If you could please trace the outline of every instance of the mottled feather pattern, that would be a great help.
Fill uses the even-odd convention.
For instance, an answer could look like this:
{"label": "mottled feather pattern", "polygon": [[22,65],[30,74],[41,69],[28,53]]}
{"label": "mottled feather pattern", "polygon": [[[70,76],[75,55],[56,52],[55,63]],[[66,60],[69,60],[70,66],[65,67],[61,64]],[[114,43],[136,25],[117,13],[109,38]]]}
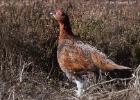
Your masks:
{"label": "mottled feather pattern", "polygon": [[[59,57],[59,55],[61,56],[65,54],[66,54],[65,56],[67,57],[67,61],[63,62],[63,64],[66,63],[73,63],[73,65],[76,64],[77,66],[75,70],[74,67],[74,66],[70,66],[73,67],[71,70],[76,71],[80,70],[79,71],[83,69],[83,70],[88,69],[86,70],[93,69],[94,69],[93,67],[100,67],[102,63],[102,65],[104,65],[108,63],[112,63],[112,67],[113,66],[113,62],[112,61],[107,59],[107,56],[98,50],[94,47],[90,45],[79,40],[69,39],[65,39],[63,43],[59,44],[58,48],[58,52],[61,54],[58,54]],[[86,62],[91,64],[89,64],[81,65],[80,66],[81,62]],[[66,53],[62,53],[63,52],[67,52],[67,55]],[[78,68],[78,63],[79,64],[79,70]],[[104,71],[104,68],[100,68],[103,69]],[[61,59],[60,57],[59,59]],[[85,59],[82,59],[83,58]],[[98,68],[95,68],[96,69]]]}
{"label": "mottled feather pattern", "polygon": [[86,72],[95,72],[97,75],[98,77],[98,70],[106,71],[110,71],[109,72],[117,69],[118,70],[127,70],[131,69],[131,68],[123,66],[117,64],[111,60],[103,53],[98,50],[94,47],[89,44],[86,43],[79,39],[73,34],[69,20],[69,18],[67,14],[61,9],[57,9],[55,12],[55,14],[51,13],[58,22],[60,29],[59,37],[58,41],[57,56],[58,62],[61,69],[71,81],[73,81],[76,83],[78,91],[77,92],[77,96],[81,96],[82,92],[83,94],[85,83],[86,83],[85,80],[82,75]]}

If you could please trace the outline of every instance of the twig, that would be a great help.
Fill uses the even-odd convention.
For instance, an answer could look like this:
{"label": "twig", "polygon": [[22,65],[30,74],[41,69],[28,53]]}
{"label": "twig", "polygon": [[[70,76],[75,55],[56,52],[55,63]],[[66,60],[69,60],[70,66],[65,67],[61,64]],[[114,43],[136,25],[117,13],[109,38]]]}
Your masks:
{"label": "twig", "polygon": [[13,99],[14,100],[15,100],[15,86],[12,86],[11,89],[10,87],[8,92],[10,92],[9,97],[8,95],[8,100],[12,100],[10,99],[12,95]]}
{"label": "twig", "polygon": [[49,79],[54,67],[53,60],[52,62],[52,66],[50,71],[47,77],[47,79]]}
{"label": "twig", "polygon": [[122,90],[114,92],[114,91],[106,93],[110,96],[113,95],[111,96],[115,95],[116,97],[117,93],[119,95],[123,93],[125,93],[129,91],[132,91],[132,89],[124,89]]}
{"label": "twig", "polygon": [[139,84],[140,77],[139,76],[140,68],[140,64],[135,71],[134,74],[136,78],[135,82],[133,83],[134,87],[138,88],[136,87],[138,87],[140,83]]}
{"label": "twig", "polygon": [[112,82],[118,80],[124,81],[129,80],[134,78],[133,75],[132,77],[123,79],[121,78],[117,78],[107,81],[95,84],[88,87],[85,91],[86,91],[93,87],[104,84]]}
{"label": "twig", "polygon": [[12,93],[10,89],[10,93],[8,97],[8,100],[10,100],[11,95]]}
{"label": "twig", "polygon": [[21,72],[19,76],[19,81],[22,82],[23,78],[22,78],[25,67],[30,66],[28,65],[32,64],[32,62],[28,63],[29,64],[25,63],[22,68]]}
{"label": "twig", "polygon": [[13,88],[12,93],[13,100],[15,100],[15,88]]}

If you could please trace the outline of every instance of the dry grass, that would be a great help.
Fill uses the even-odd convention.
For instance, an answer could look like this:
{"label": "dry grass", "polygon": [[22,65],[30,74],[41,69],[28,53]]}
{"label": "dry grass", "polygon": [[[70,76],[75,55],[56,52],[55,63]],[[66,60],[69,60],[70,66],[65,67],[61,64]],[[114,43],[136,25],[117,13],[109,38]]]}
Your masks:
{"label": "dry grass", "polygon": [[[140,100],[140,78],[140,66],[136,67],[140,64],[140,11],[139,13],[140,5],[140,1],[138,0],[129,1],[125,0],[120,0],[116,1],[112,0],[82,0],[78,1],[74,0],[64,0],[61,2],[57,1],[57,3],[47,1],[43,0],[1,0],[0,3],[0,57],[0,99],[3,100],[66,100],[135,100]],[[130,79],[114,79],[107,81],[103,80],[96,84],[94,84],[94,81],[89,81],[89,86],[84,95],[80,98],[75,97],[74,92],[75,89],[73,84],[69,84],[66,77],[65,78],[58,65],[56,57],[56,53],[58,29],[58,24],[52,19],[47,14],[56,7],[63,7],[68,13],[72,22],[72,26],[74,33],[89,43],[95,46],[99,49],[107,54],[111,59],[120,64],[131,67],[135,69],[134,76]]]}

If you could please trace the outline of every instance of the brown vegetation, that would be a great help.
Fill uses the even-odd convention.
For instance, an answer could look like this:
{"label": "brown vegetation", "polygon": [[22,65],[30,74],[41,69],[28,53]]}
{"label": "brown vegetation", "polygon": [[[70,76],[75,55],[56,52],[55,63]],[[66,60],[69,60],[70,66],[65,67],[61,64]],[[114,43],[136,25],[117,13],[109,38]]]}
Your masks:
{"label": "brown vegetation", "polygon": [[[99,83],[93,85],[94,82],[89,80],[90,82],[90,86],[87,90],[85,94],[81,99],[84,100],[89,99],[94,100],[99,99],[112,100],[116,100],[120,99],[125,100],[139,100],[140,96],[139,91],[139,67],[137,67],[140,62],[140,11],[139,13],[140,5],[140,1],[138,0],[129,1],[125,0],[120,0],[116,1],[112,0],[70,0],[65,0],[61,2],[53,3],[50,4],[47,0],[5,0],[1,0],[0,3],[0,70],[0,99],[7,100],[15,99],[19,100],[26,99],[30,100],[32,99],[55,100],[72,100],[79,99],[74,96],[74,89],[70,90],[69,87],[72,87],[72,84],[67,84],[67,79],[63,75],[61,71],[58,67],[56,56],[56,52],[58,29],[58,24],[49,17],[48,13],[56,7],[60,6],[66,9],[71,19],[72,28],[75,33],[84,40],[100,49],[100,50],[104,52],[112,59],[116,62],[123,65],[128,66],[135,69],[135,75],[129,82],[126,87],[125,83],[127,79],[114,79],[110,81],[105,81],[103,75]],[[118,87],[118,82],[121,84]]]}

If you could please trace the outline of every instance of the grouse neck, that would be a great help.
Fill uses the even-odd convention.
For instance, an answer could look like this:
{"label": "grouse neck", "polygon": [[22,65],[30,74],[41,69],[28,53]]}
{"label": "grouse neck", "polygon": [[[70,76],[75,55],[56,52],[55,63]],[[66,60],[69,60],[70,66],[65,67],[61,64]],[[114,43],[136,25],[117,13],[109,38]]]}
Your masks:
{"label": "grouse neck", "polygon": [[68,38],[69,36],[73,36],[73,32],[72,32],[70,24],[60,23],[59,22],[60,27],[59,40]]}

